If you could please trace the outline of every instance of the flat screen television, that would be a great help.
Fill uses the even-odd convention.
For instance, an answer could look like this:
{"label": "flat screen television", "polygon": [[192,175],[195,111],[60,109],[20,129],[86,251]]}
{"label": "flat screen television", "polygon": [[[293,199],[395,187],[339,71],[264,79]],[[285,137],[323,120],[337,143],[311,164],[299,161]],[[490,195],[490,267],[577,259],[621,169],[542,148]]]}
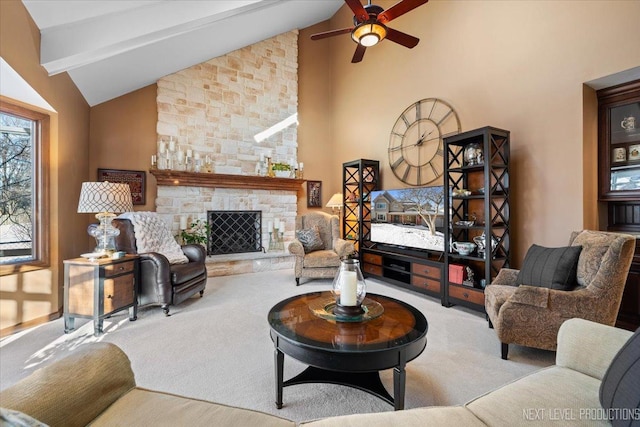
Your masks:
{"label": "flat screen television", "polygon": [[372,191],[371,196],[371,229],[370,240],[375,243],[395,246],[403,248],[438,251],[444,251],[444,235],[442,231],[444,223],[444,186],[428,186]]}

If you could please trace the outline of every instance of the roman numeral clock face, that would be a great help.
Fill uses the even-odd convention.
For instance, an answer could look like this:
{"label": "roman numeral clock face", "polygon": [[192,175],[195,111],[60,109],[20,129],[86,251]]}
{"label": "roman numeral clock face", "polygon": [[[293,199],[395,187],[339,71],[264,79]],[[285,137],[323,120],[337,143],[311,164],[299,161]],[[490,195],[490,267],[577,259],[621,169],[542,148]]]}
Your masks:
{"label": "roman numeral clock face", "polygon": [[444,169],[444,158],[443,137],[459,133],[461,129],[459,119],[454,109],[444,101],[434,98],[429,98],[415,102],[403,111],[395,123],[390,134],[388,153],[390,167],[397,178],[410,185],[417,186],[431,182],[442,176]]}

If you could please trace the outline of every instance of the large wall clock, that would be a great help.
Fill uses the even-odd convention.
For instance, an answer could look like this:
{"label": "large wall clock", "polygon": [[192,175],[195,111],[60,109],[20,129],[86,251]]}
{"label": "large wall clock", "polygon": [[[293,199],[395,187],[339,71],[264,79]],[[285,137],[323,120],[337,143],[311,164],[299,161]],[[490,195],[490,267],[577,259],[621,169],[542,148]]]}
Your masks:
{"label": "large wall clock", "polygon": [[391,131],[388,150],[389,165],[396,177],[405,183],[414,186],[424,185],[437,179],[444,173],[444,162],[443,137],[455,134],[461,131],[460,121],[456,112],[448,103],[436,98],[426,98],[412,104],[404,110],[395,123]]}

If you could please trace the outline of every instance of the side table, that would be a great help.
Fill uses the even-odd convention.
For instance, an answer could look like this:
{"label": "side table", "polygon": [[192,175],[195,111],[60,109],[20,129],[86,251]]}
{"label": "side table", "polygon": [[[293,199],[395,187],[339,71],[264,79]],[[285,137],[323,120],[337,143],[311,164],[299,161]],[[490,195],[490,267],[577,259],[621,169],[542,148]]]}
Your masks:
{"label": "side table", "polygon": [[103,319],[117,312],[129,308],[129,321],[135,321],[137,317],[137,290],[139,279],[139,255],[127,255],[119,259],[104,258],[92,261],[82,258],[77,258],[63,261],[64,265],[64,330],[66,334],[74,329],[74,321],[76,317],[85,318],[92,318],[94,322],[94,332],[96,336],[103,332]]}

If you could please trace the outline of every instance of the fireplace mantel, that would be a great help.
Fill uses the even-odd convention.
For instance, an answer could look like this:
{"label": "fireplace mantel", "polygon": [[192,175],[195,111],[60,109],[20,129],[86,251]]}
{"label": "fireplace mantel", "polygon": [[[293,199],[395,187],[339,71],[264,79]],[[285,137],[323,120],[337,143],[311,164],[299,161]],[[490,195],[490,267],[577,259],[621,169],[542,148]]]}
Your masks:
{"label": "fireplace mantel", "polygon": [[299,191],[305,180],[301,179],[269,177],[260,176],[225,174],[185,172],[170,170],[157,170],[150,170],[150,173],[156,177],[157,185],[172,186],[185,186],[198,187],[221,188],[238,188],[264,190],[268,190]]}

